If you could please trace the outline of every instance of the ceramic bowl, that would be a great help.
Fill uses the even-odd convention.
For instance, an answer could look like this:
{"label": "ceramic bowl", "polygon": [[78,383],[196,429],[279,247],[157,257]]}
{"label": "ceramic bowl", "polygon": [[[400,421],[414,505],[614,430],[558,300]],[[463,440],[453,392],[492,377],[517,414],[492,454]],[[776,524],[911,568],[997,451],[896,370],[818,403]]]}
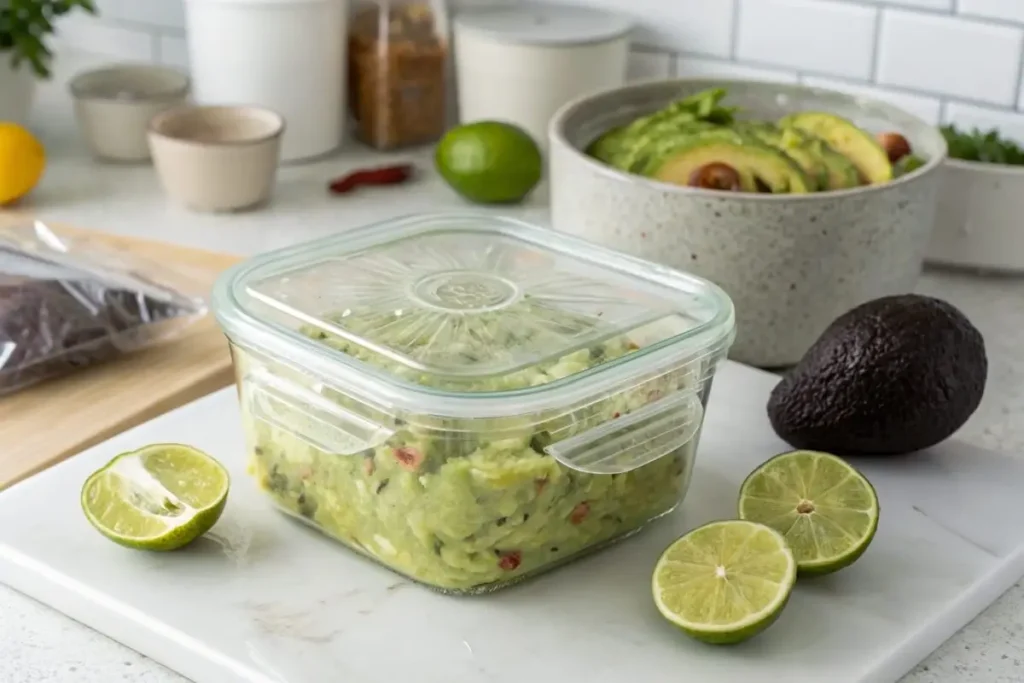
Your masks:
{"label": "ceramic bowl", "polygon": [[280,154],[281,140],[285,127],[284,118],[273,112],[262,108],[239,106],[186,106],[159,114],[150,124],[149,141],[157,171],[165,191],[171,198],[194,210],[216,212],[250,209],[265,202],[273,191]]}
{"label": "ceramic bowl", "polygon": [[[876,297],[912,290],[918,280],[934,219],[940,167],[948,151],[939,130],[912,115],[887,104],[830,91],[792,85],[722,80],[674,80],[641,83],[585,96],[566,105],[553,117],[549,130],[549,157],[553,227],[646,259],[703,276],[722,286],[735,302],[739,333],[730,357],[762,368],[794,365],[833,319],[856,305]],[[929,160],[923,167],[886,185],[801,195],[742,194],[670,185],[612,169],[582,152],[601,133],[658,109],[683,96],[720,85],[728,90],[727,104],[740,106],[748,117],[771,120],[795,111],[822,110],[845,116],[871,132],[897,131],[906,136],[915,152]]]}
{"label": "ceramic bowl", "polygon": [[189,79],[185,74],[167,67],[152,65],[115,65],[80,73],[69,82],[78,128],[94,156],[101,160],[124,162],[141,162],[151,158],[147,137],[149,123],[154,116],[165,110],[182,105],[189,96]]}
{"label": "ceramic bowl", "polygon": [[1024,214],[1024,167],[948,159],[940,171],[941,185],[935,226],[926,259],[931,263],[996,272],[1024,273],[1024,229],[1021,225],[1021,218]]}

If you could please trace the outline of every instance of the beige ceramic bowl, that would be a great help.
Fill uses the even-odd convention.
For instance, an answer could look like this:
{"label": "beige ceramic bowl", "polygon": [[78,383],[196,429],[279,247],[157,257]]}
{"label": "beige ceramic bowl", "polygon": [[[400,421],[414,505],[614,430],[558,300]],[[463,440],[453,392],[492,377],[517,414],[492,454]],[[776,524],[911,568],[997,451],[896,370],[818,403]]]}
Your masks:
{"label": "beige ceramic bowl", "polygon": [[189,91],[189,79],[184,73],[163,66],[126,64],[104,67],[75,75],[69,85],[79,129],[94,156],[102,160],[125,162],[139,162],[150,159],[147,132],[151,119],[162,111],[185,104]]}
{"label": "beige ceramic bowl", "polygon": [[275,181],[285,123],[281,116],[267,109],[239,106],[187,106],[164,112],[153,119],[150,125],[149,142],[156,167],[165,191],[171,198],[194,210],[217,212],[249,209],[269,199]]}

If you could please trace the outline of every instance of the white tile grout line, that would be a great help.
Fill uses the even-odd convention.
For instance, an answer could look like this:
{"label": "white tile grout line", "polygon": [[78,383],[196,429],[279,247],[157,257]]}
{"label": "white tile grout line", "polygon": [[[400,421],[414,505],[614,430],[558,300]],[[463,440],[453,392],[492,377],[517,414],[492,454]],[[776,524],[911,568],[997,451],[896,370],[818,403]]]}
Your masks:
{"label": "white tile grout line", "polygon": [[1022,109],[1021,105],[1022,89],[1022,80],[1024,80],[1024,41],[1022,41],[1021,50],[1021,54],[1018,61],[1017,77],[1014,100],[1012,107],[1014,110],[1018,110]]}
{"label": "white tile grout line", "polygon": [[737,61],[739,31],[740,15],[742,10],[743,0],[732,0],[732,12],[730,32],[730,60]]}
{"label": "white tile grout line", "polygon": [[883,15],[887,8],[881,7],[875,9],[873,45],[871,57],[870,74],[870,79],[873,83],[877,81],[879,68],[879,50],[881,43],[881,35]]}

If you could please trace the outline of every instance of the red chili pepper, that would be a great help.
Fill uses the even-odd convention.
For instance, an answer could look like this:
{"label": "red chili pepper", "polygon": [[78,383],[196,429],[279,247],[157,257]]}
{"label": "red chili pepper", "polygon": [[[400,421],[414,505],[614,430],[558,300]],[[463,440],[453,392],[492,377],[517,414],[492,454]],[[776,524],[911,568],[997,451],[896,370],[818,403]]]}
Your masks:
{"label": "red chili pepper", "polygon": [[357,170],[334,180],[329,185],[329,191],[333,194],[343,194],[348,193],[361,186],[381,186],[401,184],[411,178],[414,168],[410,163],[398,165]]}
{"label": "red chili pepper", "polygon": [[508,551],[500,554],[498,564],[500,568],[507,571],[511,571],[516,569],[520,566],[522,558],[520,551]]}

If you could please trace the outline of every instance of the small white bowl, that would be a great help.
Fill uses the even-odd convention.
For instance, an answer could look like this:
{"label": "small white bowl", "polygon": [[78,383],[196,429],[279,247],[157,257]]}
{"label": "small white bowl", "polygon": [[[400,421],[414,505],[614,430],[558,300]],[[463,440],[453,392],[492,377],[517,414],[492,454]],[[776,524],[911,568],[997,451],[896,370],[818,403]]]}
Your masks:
{"label": "small white bowl", "polygon": [[940,170],[941,182],[936,220],[926,258],[929,263],[998,272],[1024,272],[1024,227],[1020,224],[1024,213],[1024,167],[998,164],[947,159]]}
{"label": "small white bowl", "polygon": [[149,141],[155,165],[165,191],[171,198],[194,210],[216,212],[249,209],[269,199],[275,181],[285,123],[281,116],[267,109],[244,106],[186,106],[160,113],[150,122]]}
{"label": "small white bowl", "polygon": [[69,86],[80,131],[94,156],[102,160],[126,162],[141,162],[149,159],[150,153],[147,138],[148,125],[153,116],[167,109],[183,104],[188,98],[190,83],[186,75],[173,69],[161,66],[125,64],[105,67],[81,73],[72,79]]}

